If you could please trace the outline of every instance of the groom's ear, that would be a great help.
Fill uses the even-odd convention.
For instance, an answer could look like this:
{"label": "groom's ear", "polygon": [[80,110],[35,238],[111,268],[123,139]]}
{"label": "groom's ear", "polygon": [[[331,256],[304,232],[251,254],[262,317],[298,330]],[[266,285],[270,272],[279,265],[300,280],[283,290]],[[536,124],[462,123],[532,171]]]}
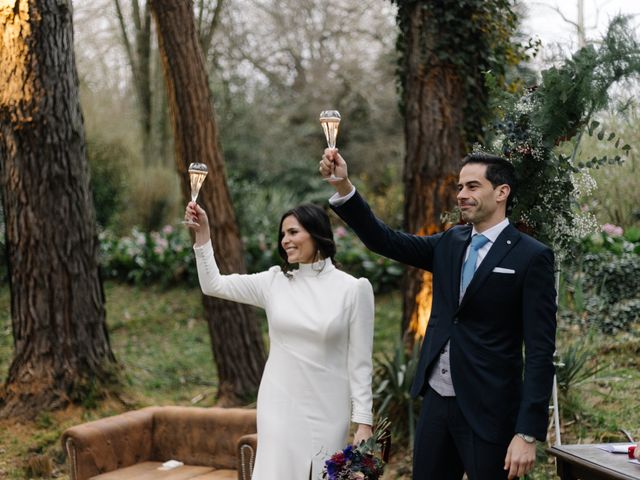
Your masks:
{"label": "groom's ear", "polygon": [[496,187],[496,202],[499,203],[506,202],[511,192],[511,187],[507,184],[503,184]]}

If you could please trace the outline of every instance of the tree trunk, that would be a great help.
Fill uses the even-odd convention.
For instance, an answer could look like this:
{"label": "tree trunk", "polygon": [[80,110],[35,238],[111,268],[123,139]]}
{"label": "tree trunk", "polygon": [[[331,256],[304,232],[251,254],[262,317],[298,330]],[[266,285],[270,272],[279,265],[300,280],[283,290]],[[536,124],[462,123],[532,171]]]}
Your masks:
{"label": "tree trunk", "polygon": [[[444,228],[440,218],[444,212],[452,210],[456,203],[456,187],[460,162],[464,154],[465,143],[464,120],[465,94],[463,83],[452,66],[437,60],[434,52],[425,51],[424,45],[429,43],[429,39],[424,40],[426,26],[430,20],[424,9],[420,8],[420,2],[415,2],[415,6],[409,15],[406,42],[405,68],[406,76],[404,88],[406,154],[404,168],[405,202],[404,219],[406,231],[424,235],[432,234]],[[431,308],[431,274],[415,268],[408,268],[404,278],[403,331],[413,334],[406,337],[409,343],[424,333]]]}
{"label": "tree trunk", "polygon": [[78,81],[74,58],[71,3],[58,0],[14,0],[0,4],[0,65],[0,179],[5,216],[14,344],[15,352],[6,383],[0,395],[0,417],[34,415],[41,411],[62,407],[71,400],[79,399],[97,386],[113,381],[116,363],[110,347],[105,321],[104,296],[98,269],[98,244],[94,210],[91,199],[82,114],[79,106]]}
{"label": "tree trunk", "polygon": [[[245,273],[241,242],[226,181],[222,156],[218,144],[217,130],[204,61],[196,31],[192,3],[178,0],[153,0],[151,6],[158,32],[159,46],[164,68],[175,140],[177,169],[182,179],[181,184],[185,201],[191,197],[187,171],[189,162],[196,161],[206,163],[209,169],[209,173],[198,198],[210,217],[211,235],[214,240],[217,253],[216,257],[222,272]],[[240,304],[202,296],[219,377],[218,402],[224,405],[240,404],[256,393],[264,365],[265,354],[257,319],[252,310]]]}

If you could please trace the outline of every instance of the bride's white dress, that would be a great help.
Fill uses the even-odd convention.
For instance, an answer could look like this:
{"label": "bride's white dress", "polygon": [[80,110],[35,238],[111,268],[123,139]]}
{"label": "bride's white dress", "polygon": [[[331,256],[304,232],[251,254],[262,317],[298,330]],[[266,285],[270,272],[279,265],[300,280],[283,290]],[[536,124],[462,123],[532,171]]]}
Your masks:
{"label": "bride's white dress", "polygon": [[195,249],[201,291],[209,295],[265,308],[269,328],[270,350],[258,393],[257,410],[258,448],[252,480],[304,480],[320,478],[324,461],[332,454],[346,445],[350,421],[372,425],[372,396],[371,389],[374,306],[373,291],[368,280],[355,278],[337,269],[329,260],[302,265],[288,277],[277,267],[255,274],[221,275],[215,262],[212,246],[208,243]]}

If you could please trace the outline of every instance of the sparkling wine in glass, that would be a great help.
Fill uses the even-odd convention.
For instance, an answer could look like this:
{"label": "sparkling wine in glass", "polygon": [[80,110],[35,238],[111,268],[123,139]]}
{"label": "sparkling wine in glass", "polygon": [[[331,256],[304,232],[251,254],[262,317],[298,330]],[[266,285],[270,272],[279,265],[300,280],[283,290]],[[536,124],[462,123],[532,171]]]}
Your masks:
{"label": "sparkling wine in glass", "polygon": [[[191,194],[191,199],[194,203],[198,196],[201,187],[208,173],[208,168],[206,164],[197,162],[192,162],[189,166],[188,170],[190,182]],[[184,224],[199,225],[193,219],[183,221]]]}
{"label": "sparkling wine in glass", "polygon": [[[320,113],[320,122],[326,137],[328,147],[332,149],[336,149],[336,141],[341,118],[340,113],[336,110],[325,110]],[[333,165],[331,176],[326,179],[329,181],[343,180],[335,175],[335,165]]]}

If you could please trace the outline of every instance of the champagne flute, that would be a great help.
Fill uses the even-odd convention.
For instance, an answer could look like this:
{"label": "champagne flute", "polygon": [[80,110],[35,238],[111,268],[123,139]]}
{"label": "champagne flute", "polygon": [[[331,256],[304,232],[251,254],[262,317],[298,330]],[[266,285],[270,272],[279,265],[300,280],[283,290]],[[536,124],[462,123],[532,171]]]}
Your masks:
{"label": "champagne flute", "polygon": [[[191,194],[191,199],[194,203],[198,196],[201,187],[208,173],[208,168],[206,164],[197,162],[192,162],[194,163],[190,163],[188,170],[190,182]],[[199,224],[192,219],[187,219],[181,223],[193,225],[197,225]]]}
{"label": "champagne flute", "polygon": [[[325,110],[320,113],[320,122],[326,137],[328,147],[331,149],[336,149],[336,141],[341,118],[340,113],[336,110]],[[333,164],[331,175],[326,179],[329,181],[335,181],[342,180],[342,178],[335,175],[335,164]]]}

